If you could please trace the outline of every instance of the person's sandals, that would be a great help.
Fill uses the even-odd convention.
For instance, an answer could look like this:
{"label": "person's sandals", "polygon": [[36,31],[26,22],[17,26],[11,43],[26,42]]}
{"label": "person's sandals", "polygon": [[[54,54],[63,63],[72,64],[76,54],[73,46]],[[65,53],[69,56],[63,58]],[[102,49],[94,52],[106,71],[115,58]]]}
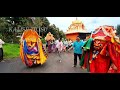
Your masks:
{"label": "person's sandals", "polygon": [[58,61],[61,62],[61,60]]}
{"label": "person's sandals", "polygon": [[74,67],[76,67],[76,65],[71,66]]}

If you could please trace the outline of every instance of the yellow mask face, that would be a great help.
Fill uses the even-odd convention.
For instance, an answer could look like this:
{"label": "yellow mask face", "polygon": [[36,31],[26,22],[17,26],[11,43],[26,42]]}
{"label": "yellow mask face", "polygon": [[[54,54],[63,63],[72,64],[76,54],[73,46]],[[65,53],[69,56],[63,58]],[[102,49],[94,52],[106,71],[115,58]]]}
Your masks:
{"label": "yellow mask face", "polygon": [[[47,58],[45,54],[44,53],[42,46],[42,41],[40,39],[39,35],[37,34],[38,33],[33,30],[27,30],[23,33],[22,38],[22,40],[26,40],[26,43],[28,47],[29,51],[31,50],[35,52],[36,53],[28,54],[24,54],[24,48],[23,50],[24,46],[23,45],[25,44],[21,43],[20,48],[20,55],[23,63],[24,63],[28,66],[30,66],[34,64],[42,64],[46,62]],[[27,58],[27,59],[23,56],[25,55]],[[25,58],[26,60],[29,62],[25,62]]]}
{"label": "yellow mask face", "polygon": [[26,42],[37,42],[36,38],[32,37],[27,37],[26,40]]}
{"label": "yellow mask face", "polygon": [[35,45],[37,41],[37,39],[35,38],[28,38],[30,37],[26,38],[27,45],[30,47],[36,46]]}

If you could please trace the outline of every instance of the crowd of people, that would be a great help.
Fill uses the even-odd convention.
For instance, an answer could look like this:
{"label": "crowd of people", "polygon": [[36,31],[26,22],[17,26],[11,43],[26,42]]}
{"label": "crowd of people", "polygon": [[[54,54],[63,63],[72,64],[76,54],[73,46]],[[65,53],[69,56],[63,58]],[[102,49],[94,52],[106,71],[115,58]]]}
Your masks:
{"label": "crowd of people", "polygon": [[73,41],[71,39],[67,39],[63,40],[62,38],[58,38],[60,39],[46,41],[46,48],[48,51],[48,53],[55,52],[59,49],[60,49],[60,50],[65,52],[69,50],[69,48],[71,48],[73,44]]}
{"label": "crowd of people", "polygon": [[[52,41],[55,43],[51,43],[51,51],[56,52],[57,52],[60,58],[60,63],[62,60],[62,56],[61,54],[62,52],[71,51],[72,48],[73,50],[74,59],[73,62],[73,66],[71,67],[76,67],[78,62],[79,62],[80,67],[83,69],[87,69],[88,72],[95,73],[113,73],[120,72],[120,71],[119,67],[120,68],[118,60],[119,57],[120,59],[119,52],[119,48],[120,48],[118,43],[114,40],[113,41],[111,37],[109,44],[107,41],[110,39],[108,38],[101,39],[103,38],[98,36],[97,37],[96,35],[94,39],[89,36],[88,38],[87,36],[85,40],[80,39],[80,38],[78,35],[76,38],[76,41],[73,42],[73,41],[69,39],[70,40],[62,40],[61,38],[58,40]],[[114,55],[112,51],[114,51],[115,55]],[[106,49],[109,48],[109,50]],[[79,58],[78,60],[76,59]],[[114,48],[111,48],[112,47]]]}
{"label": "crowd of people", "polygon": [[76,67],[77,65],[77,58],[78,56],[80,61],[83,50],[82,52],[82,46],[83,46],[85,41],[79,39],[81,38],[78,36],[77,35],[76,41],[73,42],[71,39],[64,39],[64,40],[60,38],[57,40],[57,39],[52,41],[51,39],[51,41],[47,41],[46,46],[46,50],[47,48],[48,53],[55,52],[56,54],[56,51],[59,57],[60,57],[59,61],[61,62],[62,61],[62,57],[61,53],[64,52],[68,52],[72,50],[74,51],[74,59],[73,66],[71,67]]}

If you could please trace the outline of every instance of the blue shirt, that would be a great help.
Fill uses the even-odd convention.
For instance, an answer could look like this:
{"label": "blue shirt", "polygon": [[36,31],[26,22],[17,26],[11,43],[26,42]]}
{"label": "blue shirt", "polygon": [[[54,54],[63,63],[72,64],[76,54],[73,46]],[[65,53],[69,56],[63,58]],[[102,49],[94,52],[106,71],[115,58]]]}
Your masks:
{"label": "blue shirt", "polygon": [[84,45],[84,41],[80,40],[82,41],[77,42],[79,41],[76,41],[73,43],[74,53],[78,54],[82,54],[82,46]]}

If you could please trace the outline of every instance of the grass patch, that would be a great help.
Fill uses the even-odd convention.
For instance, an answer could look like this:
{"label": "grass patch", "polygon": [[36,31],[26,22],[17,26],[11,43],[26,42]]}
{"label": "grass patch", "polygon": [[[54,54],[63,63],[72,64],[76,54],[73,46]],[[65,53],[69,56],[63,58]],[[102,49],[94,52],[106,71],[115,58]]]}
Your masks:
{"label": "grass patch", "polygon": [[19,55],[20,49],[20,45],[19,44],[15,44],[5,43],[3,46],[4,58],[12,58],[19,57],[20,53]]}

